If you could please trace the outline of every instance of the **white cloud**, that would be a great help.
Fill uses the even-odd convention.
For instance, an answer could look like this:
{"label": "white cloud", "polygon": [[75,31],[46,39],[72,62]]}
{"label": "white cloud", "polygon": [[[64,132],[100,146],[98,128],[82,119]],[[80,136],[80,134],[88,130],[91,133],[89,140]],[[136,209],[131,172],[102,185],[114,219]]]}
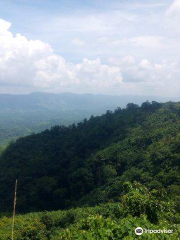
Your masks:
{"label": "white cloud", "polygon": [[[167,17],[166,13],[167,9],[174,0],[158,0],[144,1],[140,0],[128,1],[119,1],[115,0],[109,1],[101,1],[93,1],[93,4],[75,4],[73,9],[69,9],[68,2],[66,11],[60,8],[58,12],[53,7],[47,12],[38,10],[38,14],[34,16],[32,21],[26,16],[23,17],[24,23],[18,23],[20,20],[16,17],[12,17],[18,24],[18,27],[22,27],[23,36],[24,35],[34,39],[40,39],[51,44],[52,47],[69,61],[80,61],[85,57],[91,59],[95,59],[100,57],[103,62],[108,58],[117,56],[122,57],[126,55],[133,55],[137,58],[144,58],[161,61],[164,58],[173,60],[177,60],[180,55],[180,46],[179,39],[180,35],[177,33],[179,26],[179,21],[170,21],[175,16]],[[173,22],[176,26],[172,29]]]}
{"label": "white cloud", "polygon": [[158,36],[140,36],[138,37],[132,38],[130,39],[130,43],[134,45],[135,46],[141,47],[152,48],[160,48],[164,46],[163,42],[161,41],[163,40],[162,37]]}
{"label": "white cloud", "polygon": [[153,83],[153,85],[163,85],[168,89],[169,86],[173,87],[177,86],[179,91],[180,87],[180,64],[179,62],[175,62],[163,61],[159,63],[155,63],[151,62],[146,59],[143,59],[138,63],[123,65],[124,66],[122,70],[122,72],[123,80],[129,82],[138,82],[149,83]]}
{"label": "white cloud", "polygon": [[142,48],[153,49],[157,48],[158,49],[167,48],[168,46],[165,39],[164,38],[160,36],[142,35],[142,36],[135,37],[123,38],[119,40],[116,39],[116,40],[106,37],[99,38],[97,41],[100,43],[102,43],[108,45],[112,47],[113,46],[117,48],[118,47],[131,47],[138,48],[136,47]]}
{"label": "white cloud", "polygon": [[[177,42],[179,42],[180,32],[180,27],[179,29],[180,21],[180,0],[174,0],[170,7],[168,9],[166,13],[166,26],[168,30],[169,35],[170,35],[175,38]],[[178,51],[179,47],[176,43],[175,50]]]}
{"label": "white cloud", "polygon": [[85,45],[85,41],[84,41],[80,39],[76,38],[72,40],[72,43],[73,45],[81,47]]}
{"label": "white cloud", "polygon": [[0,27],[1,25],[0,30],[0,34],[3,35],[6,33],[7,35],[7,33],[10,34],[6,31],[11,27],[11,23],[8,22],[3,20],[4,19],[0,19]]}
{"label": "white cloud", "polygon": [[105,89],[121,83],[122,80],[120,68],[116,67],[112,67],[101,63],[100,59],[92,61],[93,60],[84,59],[82,63],[76,64],[70,63],[60,56],[54,53],[54,52],[50,45],[38,40],[34,41],[26,39],[25,37],[19,34],[15,36],[9,31],[10,25],[8,22],[1,20],[0,23],[0,83],[2,87],[7,87],[7,89],[13,86],[15,89],[24,87],[28,91],[37,90],[52,91],[56,92],[61,91],[73,91],[88,90],[90,91],[94,89],[104,88]]}
{"label": "white cloud", "polygon": [[[67,61],[62,57],[54,52],[50,45],[39,40],[29,40],[20,34],[13,35],[10,30],[11,24],[1,19],[0,20],[0,92],[9,92],[13,93],[39,91],[58,92],[62,92],[66,91],[80,93],[88,92],[95,93],[124,94],[155,94],[160,95],[164,94],[169,95],[178,95],[180,88],[180,61],[159,61],[155,62],[145,57],[140,60],[130,54],[117,58],[110,58],[108,64],[103,61],[99,58],[92,60],[85,58],[79,63],[74,63]],[[133,45],[137,47],[160,49],[160,44],[163,48],[163,38],[159,37],[142,36],[126,39],[122,42],[128,46]],[[73,44],[81,46],[86,43],[80,38],[73,39]],[[98,43],[105,44],[109,41],[109,37],[100,38]]]}
{"label": "white cloud", "polygon": [[180,13],[180,0],[174,0],[172,4],[169,9],[168,8],[167,14],[174,16],[175,15],[179,15]]}

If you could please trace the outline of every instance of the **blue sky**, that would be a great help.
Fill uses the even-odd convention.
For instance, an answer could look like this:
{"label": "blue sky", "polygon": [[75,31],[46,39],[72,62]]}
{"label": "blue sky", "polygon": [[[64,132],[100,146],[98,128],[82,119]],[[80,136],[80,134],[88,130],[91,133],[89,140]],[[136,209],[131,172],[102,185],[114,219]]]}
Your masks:
{"label": "blue sky", "polygon": [[88,92],[92,93],[149,95],[178,96],[180,88],[180,32],[179,28],[180,20],[180,0],[152,0],[148,1],[134,0],[85,0],[81,1],[59,0],[0,0],[0,88],[0,92],[19,93],[26,93],[34,91],[57,92],[66,91],[80,93]]}
{"label": "blue sky", "polygon": [[[111,0],[86,0],[82,1],[58,0],[36,0],[38,1],[30,0],[13,1],[5,0],[0,2],[0,17],[12,23],[11,30],[13,34],[20,33],[30,39],[39,39],[49,43],[54,48],[56,52],[73,61],[78,61],[82,59],[82,57],[98,57],[104,55],[106,59],[106,53],[103,48],[102,51],[96,54],[97,49],[92,49],[92,45],[91,40],[94,44],[98,37],[106,37],[108,36],[118,38],[133,36],[138,35],[137,30],[137,26],[139,29],[139,34],[156,34],[157,29],[149,29],[148,33],[142,25],[137,25],[135,31],[130,30],[129,32],[124,30],[126,27],[126,15],[129,16],[139,15],[139,18],[149,14],[153,16],[157,14],[161,14],[162,10],[167,8],[172,1],[166,0],[162,1],[158,1],[151,0],[148,4],[144,4],[144,1],[124,0],[117,1]],[[108,18],[112,21],[112,15],[121,11],[124,26],[122,34],[118,34],[119,29],[113,29],[118,32],[112,33],[107,30],[104,34],[101,28],[94,29],[92,25],[92,30],[86,31],[86,21],[83,27],[83,21],[85,17],[90,18],[93,16],[100,21],[100,17]],[[89,44],[88,49],[84,48],[82,52],[78,49],[79,55],[72,44],[73,39],[80,38],[84,40],[88,40]],[[68,22],[61,24],[62,18]],[[90,20],[87,19],[87,24],[90,25]],[[70,26],[73,22],[78,24],[76,25]],[[78,32],[78,26],[82,28]],[[112,22],[112,27],[115,23]]]}

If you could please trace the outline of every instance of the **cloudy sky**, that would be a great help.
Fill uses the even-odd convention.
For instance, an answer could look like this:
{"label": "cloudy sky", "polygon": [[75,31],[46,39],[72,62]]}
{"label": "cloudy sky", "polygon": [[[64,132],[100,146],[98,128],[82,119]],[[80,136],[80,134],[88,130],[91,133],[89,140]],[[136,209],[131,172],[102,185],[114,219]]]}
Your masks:
{"label": "cloudy sky", "polygon": [[147,1],[141,0],[0,0],[0,93],[10,93],[49,92],[97,93],[123,95],[121,94],[141,95],[180,96],[180,0],[151,0]]}

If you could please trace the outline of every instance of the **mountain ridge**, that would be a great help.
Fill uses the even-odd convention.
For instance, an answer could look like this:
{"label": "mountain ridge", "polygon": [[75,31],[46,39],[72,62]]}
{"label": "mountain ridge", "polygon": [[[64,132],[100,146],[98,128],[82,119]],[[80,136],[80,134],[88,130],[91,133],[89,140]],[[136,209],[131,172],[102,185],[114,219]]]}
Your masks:
{"label": "mountain ridge", "polygon": [[85,118],[89,119],[91,115],[98,116],[106,112],[106,110],[113,110],[118,107],[125,108],[129,102],[133,102],[137,104],[141,104],[146,100],[164,102],[171,99],[167,98],[148,96],[120,96],[102,95],[64,93],[57,94],[49,93],[32,93],[27,95],[22,95],[0,94],[0,116],[1,114],[0,123],[0,149],[6,147],[10,141],[15,140],[19,137],[29,135],[33,133],[37,133],[50,128],[55,125],[63,125],[67,126],[81,121]]}
{"label": "mountain ridge", "polygon": [[[99,106],[105,111],[109,106],[112,110],[119,106],[124,108],[127,104],[127,103],[131,102],[139,104],[147,100],[152,101],[166,102],[170,100],[175,101],[180,100],[180,98],[169,97],[149,96],[125,95],[115,95],[93,94],[85,94],[63,93],[56,94],[52,93],[49,93],[36,92],[28,94],[20,94],[15,95],[11,94],[0,94],[0,111],[7,108],[12,110],[17,109],[30,110],[28,109],[41,110],[52,109],[58,111],[62,110],[61,100],[65,102],[67,107],[71,109],[70,105],[71,103],[74,107],[77,103],[76,109],[82,106],[88,106],[88,103],[92,104],[95,103]],[[46,102],[46,106],[43,106],[43,100],[45,104]],[[53,107],[52,103],[57,105],[54,106]],[[105,102],[110,101],[112,102]],[[47,106],[48,103],[48,108]]]}
{"label": "mountain ridge", "polygon": [[108,111],[103,115],[99,117],[93,117],[80,123],[71,125],[68,127],[56,126],[49,130],[45,130],[44,132],[21,138],[7,148],[0,157],[0,195],[3,196],[0,200],[0,205],[2,209],[8,209],[12,201],[13,183],[17,177],[19,184],[19,211],[23,212],[32,211],[61,209],[78,206],[89,205],[94,205],[112,200],[115,201],[121,196],[122,186],[123,182],[136,180],[146,185],[150,188],[160,188],[165,187],[172,196],[174,191],[180,192],[179,184],[180,182],[179,161],[180,157],[179,153],[180,139],[180,103],[167,103],[163,104],[155,102],[144,102],[141,107],[133,103],[128,104],[126,109],[117,108],[114,112]]}

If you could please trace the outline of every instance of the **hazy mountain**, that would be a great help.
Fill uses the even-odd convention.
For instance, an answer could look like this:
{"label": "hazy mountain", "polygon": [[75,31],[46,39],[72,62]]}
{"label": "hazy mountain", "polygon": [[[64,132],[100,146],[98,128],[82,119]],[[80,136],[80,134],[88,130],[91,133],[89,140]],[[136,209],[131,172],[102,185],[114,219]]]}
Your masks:
{"label": "hazy mountain", "polygon": [[62,111],[66,111],[73,110],[77,109],[79,111],[81,110],[89,112],[90,111],[94,111],[91,113],[100,113],[108,109],[112,110],[117,107],[126,107],[127,103],[132,102],[138,104],[140,104],[148,99],[150,101],[155,100],[159,102],[176,101],[180,99],[176,98],[151,96],[133,96],[129,95],[121,96],[101,95],[85,94],[59,93],[61,94],[41,93],[32,93],[27,95],[20,95],[0,94],[0,110],[23,110],[27,111],[32,110],[41,110]]}
{"label": "hazy mountain", "polygon": [[116,201],[120,196],[124,182],[129,181],[133,182],[135,180],[143,183],[151,189],[155,187],[161,189],[162,187],[174,190],[179,197],[180,195],[180,172],[179,168],[180,164],[180,103],[169,103],[161,104],[154,101],[152,104],[148,103],[143,103],[141,107],[131,104],[128,105],[126,109],[118,109],[113,112],[108,111],[107,113],[97,117],[91,117],[90,119],[68,127],[56,126],[50,130],[46,130],[40,133],[18,139],[17,141],[9,146],[0,157],[0,210],[2,211],[11,209],[11,204],[13,200],[13,191],[15,179],[18,179],[18,207],[19,211],[25,212],[60,209],[84,205],[84,204],[93,205],[111,200]]}
{"label": "hazy mountain", "polygon": [[43,93],[33,93],[26,95],[20,95],[0,94],[0,146],[6,146],[9,141],[18,137],[31,134],[33,132],[39,132],[55,125],[68,125],[73,123],[77,123],[85,118],[88,118],[92,115],[96,116],[104,113],[108,110],[113,110],[119,107],[124,108],[128,103],[132,102],[138,104],[140,104],[148,99],[150,101],[155,100],[159,102],[165,102],[171,100],[176,101],[179,99],[172,98],[168,98],[148,96],[115,96],[103,95],[81,94],[63,93],[59,94]]}

